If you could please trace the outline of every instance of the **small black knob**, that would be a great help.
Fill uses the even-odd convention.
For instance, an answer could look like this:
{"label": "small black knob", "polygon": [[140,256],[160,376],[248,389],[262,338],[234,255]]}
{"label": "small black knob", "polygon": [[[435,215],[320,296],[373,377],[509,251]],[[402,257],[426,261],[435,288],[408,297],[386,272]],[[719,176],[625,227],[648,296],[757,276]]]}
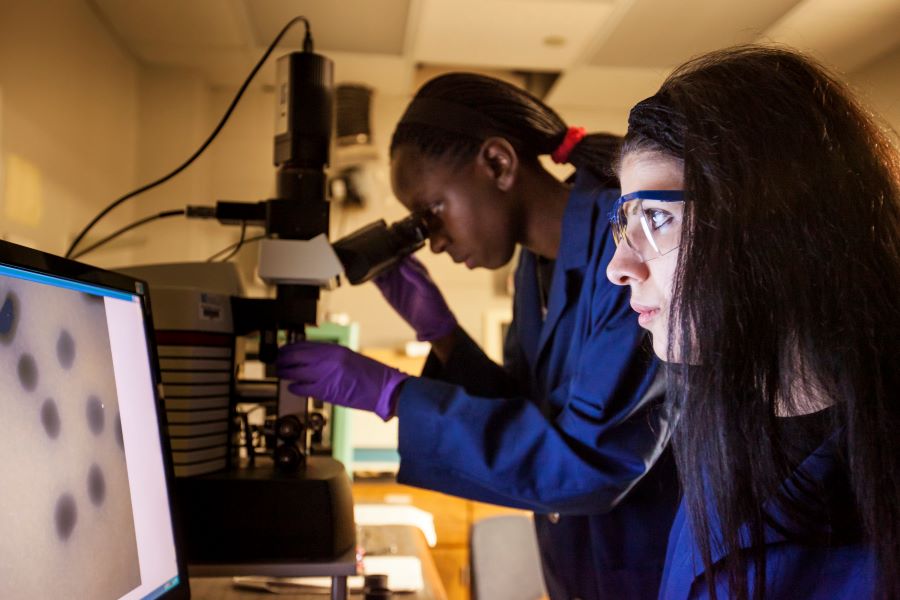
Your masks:
{"label": "small black knob", "polygon": [[388,587],[388,579],[387,575],[382,575],[374,574],[372,575],[366,575],[364,579],[364,600],[386,600],[391,598],[391,593]]}
{"label": "small black knob", "polygon": [[309,426],[311,430],[315,432],[322,431],[326,423],[326,417],[321,413],[315,412],[309,413],[308,422]]}
{"label": "small black knob", "polygon": [[275,434],[277,438],[286,442],[292,442],[300,438],[304,430],[304,426],[296,415],[285,415],[278,418],[275,425]]}
{"label": "small black knob", "polygon": [[296,470],[304,463],[304,459],[303,455],[294,443],[289,443],[276,446],[273,455],[275,465],[278,470],[287,472]]}

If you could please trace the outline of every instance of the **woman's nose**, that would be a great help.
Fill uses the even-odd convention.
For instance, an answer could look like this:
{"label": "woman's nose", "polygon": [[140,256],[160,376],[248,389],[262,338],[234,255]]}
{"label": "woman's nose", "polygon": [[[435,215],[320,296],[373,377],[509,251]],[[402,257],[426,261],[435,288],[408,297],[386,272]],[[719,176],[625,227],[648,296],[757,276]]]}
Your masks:
{"label": "woman's nose", "polygon": [[445,251],[448,244],[448,240],[442,232],[438,231],[433,233],[429,238],[430,248],[432,252],[438,254]]}
{"label": "woman's nose", "polygon": [[607,277],[613,284],[623,286],[628,285],[634,281],[641,282],[647,279],[648,271],[646,264],[640,257],[637,252],[632,249],[625,243],[621,243],[617,247],[615,252],[607,267]]}

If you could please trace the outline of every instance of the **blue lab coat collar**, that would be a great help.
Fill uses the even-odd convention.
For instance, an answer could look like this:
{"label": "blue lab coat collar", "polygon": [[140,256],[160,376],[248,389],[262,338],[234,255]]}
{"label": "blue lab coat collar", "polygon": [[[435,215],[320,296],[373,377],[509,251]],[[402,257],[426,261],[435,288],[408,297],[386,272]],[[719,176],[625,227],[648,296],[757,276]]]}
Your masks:
{"label": "blue lab coat collar", "polygon": [[602,210],[601,204],[610,197],[618,195],[617,190],[602,194],[603,187],[589,172],[583,171],[578,173],[564,213],[559,247],[548,300],[547,313],[540,331],[540,335],[533,364],[537,364],[551,339],[560,317],[568,307],[577,302],[580,294],[580,285],[569,285],[570,279],[577,276],[579,284],[584,274],[584,270],[591,256],[598,212]]}
{"label": "blue lab coat collar", "polygon": [[[798,505],[806,506],[810,510],[829,512],[845,510],[837,506],[830,506],[835,496],[829,493],[842,486],[846,486],[845,467],[841,465],[838,448],[841,432],[835,432],[797,467],[792,475],[781,485],[777,494],[765,503],[765,512],[778,527],[766,526],[764,530],[764,542],[767,546],[784,543],[794,543],[787,535],[790,531],[792,536],[807,536],[825,533],[830,525],[820,520],[813,528],[793,522],[782,506],[776,499],[789,497]],[[692,542],[691,552],[682,554],[677,560],[684,567],[691,560],[693,577],[701,577],[705,570],[697,544]],[[726,555],[722,543],[712,543],[711,557],[714,564],[724,559]],[[710,515],[714,540],[720,540],[721,532],[715,515]],[[751,546],[749,531],[743,530],[740,537],[740,547],[746,549]],[[691,529],[683,506],[677,519],[684,519],[686,528]]]}

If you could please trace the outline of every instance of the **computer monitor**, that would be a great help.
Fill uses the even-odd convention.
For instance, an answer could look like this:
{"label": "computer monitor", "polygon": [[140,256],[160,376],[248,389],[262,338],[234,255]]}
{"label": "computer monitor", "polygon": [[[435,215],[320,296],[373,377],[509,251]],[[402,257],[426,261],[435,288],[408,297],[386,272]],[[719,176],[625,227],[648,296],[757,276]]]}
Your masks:
{"label": "computer monitor", "polygon": [[173,520],[171,488],[173,473],[158,386],[159,381],[147,292],[142,281],[5,242],[0,243],[0,461],[0,598],[55,598],[103,600],[160,598],[171,599],[189,598],[187,574]]}

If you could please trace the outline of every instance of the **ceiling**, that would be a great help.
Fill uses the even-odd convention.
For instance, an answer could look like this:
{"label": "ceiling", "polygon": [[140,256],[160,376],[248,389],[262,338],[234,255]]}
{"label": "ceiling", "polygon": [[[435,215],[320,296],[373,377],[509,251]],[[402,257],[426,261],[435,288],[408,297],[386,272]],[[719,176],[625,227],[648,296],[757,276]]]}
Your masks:
{"label": "ceiling", "polygon": [[[900,46],[900,0],[189,0],[86,0],[128,51],[144,64],[197,70],[213,86],[237,86],[282,26],[294,16],[303,15],[310,19],[317,51],[335,60],[335,80],[365,83],[386,94],[410,95],[420,78],[415,74],[423,69],[460,68],[559,73],[546,98],[553,105],[611,108],[627,107],[653,91],[669,68],[698,53],[741,42],[768,41],[784,43],[810,52],[843,72],[853,71]],[[286,50],[300,48],[303,28],[298,26],[286,35],[280,46]],[[269,64],[260,76],[265,83],[274,81],[274,69]]]}

